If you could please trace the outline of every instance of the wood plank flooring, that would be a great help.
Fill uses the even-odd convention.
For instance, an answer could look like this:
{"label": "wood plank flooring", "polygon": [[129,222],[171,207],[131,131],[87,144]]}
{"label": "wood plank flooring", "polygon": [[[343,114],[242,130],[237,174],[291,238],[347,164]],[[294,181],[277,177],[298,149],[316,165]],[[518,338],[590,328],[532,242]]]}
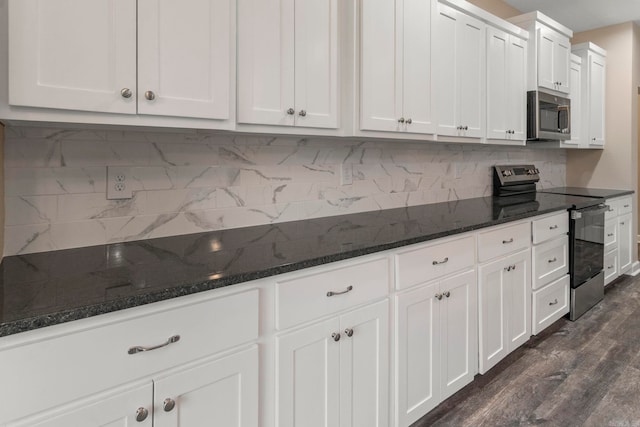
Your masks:
{"label": "wood plank flooring", "polygon": [[636,277],[623,276],[606,288],[605,299],[576,322],[562,319],[510,355],[486,374],[481,376],[415,423],[411,427],[442,426],[547,426],[640,427],[640,275]]}

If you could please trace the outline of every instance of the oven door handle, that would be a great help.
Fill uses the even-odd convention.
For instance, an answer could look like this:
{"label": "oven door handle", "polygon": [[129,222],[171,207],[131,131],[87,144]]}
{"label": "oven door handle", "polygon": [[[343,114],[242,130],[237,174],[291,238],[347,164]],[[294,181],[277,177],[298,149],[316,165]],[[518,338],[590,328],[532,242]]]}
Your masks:
{"label": "oven door handle", "polygon": [[571,219],[575,220],[583,217],[584,216],[594,216],[603,214],[608,211],[610,207],[604,203],[596,206],[589,207],[581,209],[576,209],[571,211]]}

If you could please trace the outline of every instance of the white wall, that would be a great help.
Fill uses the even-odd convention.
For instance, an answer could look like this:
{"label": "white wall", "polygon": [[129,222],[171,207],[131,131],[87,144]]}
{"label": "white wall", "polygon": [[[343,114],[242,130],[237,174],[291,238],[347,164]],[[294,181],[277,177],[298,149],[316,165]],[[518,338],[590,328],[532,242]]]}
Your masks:
{"label": "white wall", "polygon": [[[401,141],[366,142],[337,139],[316,139],[264,136],[223,136],[201,131],[156,133],[141,131],[50,129],[31,127],[10,127],[6,130],[5,153],[6,195],[5,253],[9,255],[199,232],[211,230],[358,212],[491,195],[491,166],[495,164],[534,163],[541,171],[544,187],[565,185],[565,151]],[[134,199],[122,201],[106,201],[106,165],[126,165],[132,168]],[[343,164],[352,165],[354,177],[353,185],[340,185],[340,171]]]}

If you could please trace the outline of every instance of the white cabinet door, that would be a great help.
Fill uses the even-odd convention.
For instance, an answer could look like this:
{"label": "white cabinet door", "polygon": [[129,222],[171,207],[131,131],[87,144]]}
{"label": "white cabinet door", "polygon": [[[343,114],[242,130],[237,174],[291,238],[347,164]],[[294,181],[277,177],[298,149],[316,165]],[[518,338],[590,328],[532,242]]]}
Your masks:
{"label": "white cabinet door", "polygon": [[634,242],[632,231],[632,213],[624,214],[618,217],[618,255],[619,265],[618,274],[626,274],[632,265],[632,250]]}
{"label": "white cabinet door", "polygon": [[[238,0],[238,77],[237,81],[238,101],[238,122],[245,123],[280,125],[294,125],[295,102],[294,97],[294,0]],[[290,110],[291,114],[286,113]]]}
{"label": "white cabinet door", "polygon": [[477,292],[476,271],[472,270],[445,280],[440,284],[440,292],[443,296],[440,307],[440,326],[441,332],[440,369],[441,399],[445,399],[472,381],[477,371],[478,350],[477,337]]}
{"label": "white cabinet door", "polygon": [[507,329],[509,345],[509,353],[521,345],[528,341],[531,335],[531,272],[530,267],[531,252],[528,250],[509,256],[507,261],[511,271],[503,271],[506,277],[507,287],[507,298],[508,310]]}
{"label": "white cabinet door", "polygon": [[572,60],[570,66],[570,88],[571,110],[571,139],[563,142],[567,144],[581,145],[582,141],[582,102],[582,72],[581,61],[579,57],[575,56],[575,60]]}
{"label": "white cabinet door", "polygon": [[[233,38],[235,33],[235,2],[231,0],[193,0],[186,3],[156,0],[138,0],[138,113],[143,114],[220,119],[228,119],[230,115],[230,96],[233,89],[232,62],[235,57]],[[151,100],[147,99],[148,91],[156,96]]]}
{"label": "white cabinet door", "polygon": [[[433,98],[432,94],[431,51],[431,29],[432,15],[435,8],[435,2],[431,0],[398,0],[397,3],[402,6],[401,12],[402,22],[402,31],[401,35],[402,47],[399,51],[402,77],[402,107],[406,131],[418,133],[434,133],[434,123],[432,111],[432,104]],[[373,72],[378,72],[374,68]]]}
{"label": "white cabinet door", "polygon": [[[153,386],[151,380],[118,388],[91,398],[79,401],[67,407],[47,412],[42,415],[8,424],[7,427],[68,427],[72,426],[95,427],[128,427],[132,426],[149,427],[153,426],[153,406],[152,402]],[[135,419],[139,417],[140,421]]]}
{"label": "white cabinet door", "polygon": [[159,378],[154,381],[154,427],[198,426],[203,425],[216,425],[232,427],[258,427],[258,347],[250,348],[220,359],[209,360],[182,371]]}
{"label": "white cabinet door", "polygon": [[570,40],[557,34],[554,46],[554,57],[553,61],[554,73],[554,78],[557,83],[556,90],[565,93],[569,93],[570,89],[569,79],[570,59],[571,49]]}
{"label": "white cabinet door", "polygon": [[[110,0],[98,2],[87,2],[72,0],[49,1],[45,0],[10,0],[8,5],[9,13],[9,104],[25,106],[131,114],[136,114],[136,2],[125,0]],[[127,99],[120,93],[127,89],[131,92]]]}
{"label": "white cabinet door", "polygon": [[479,342],[479,373],[485,373],[509,353],[528,340],[531,335],[531,278],[530,263],[531,253],[528,249],[486,264],[479,266],[479,328],[480,333]]}
{"label": "white cabinet door", "polygon": [[397,354],[395,380],[396,426],[408,426],[417,420],[436,406],[441,402],[441,379],[440,358],[443,353],[440,349],[441,335],[443,330],[440,324],[439,303],[435,296],[439,293],[439,283],[436,282],[402,294],[396,297],[396,324]]}
{"label": "white cabinet door", "polygon": [[402,115],[402,102],[401,98],[402,76],[395,71],[403,69],[399,63],[402,57],[398,53],[401,41],[396,38],[398,23],[402,21],[402,15],[396,11],[402,1],[376,0],[370,0],[361,3],[360,15],[360,128],[364,130],[399,131],[402,125],[398,121]]}
{"label": "white cabinet door", "polygon": [[434,75],[434,80],[438,115],[437,133],[450,136],[484,137],[484,97],[486,84],[485,79],[485,25],[480,21],[439,3],[437,9],[435,32],[438,43],[435,44],[434,55],[436,71]]}
{"label": "white cabinet door", "polygon": [[333,128],[338,127],[338,19],[337,0],[318,2],[307,0],[240,0],[238,6],[238,121],[242,123]]}
{"label": "white cabinet door", "polygon": [[497,139],[524,141],[526,136],[525,120],[526,106],[526,42],[493,27],[487,27],[487,138]]}
{"label": "white cabinet door", "polygon": [[605,141],[605,111],[604,107],[605,103],[605,59],[599,55],[590,53],[588,57],[589,77],[589,145],[603,146]]}
{"label": "white cabinet door", "polygon": [[[277,368],[277,413],[276,426],[281,427],[316,427],[339,426],[340,398],[339,391],[340,371],[340,339],[343,339],[339,321],[336,317],[281,336],[277,338],[278,357]],[[341,334],[337,342],[334,338],[335,334]]]}
{"label": "white cabinet door", "polygon": [[[341,330],[340,355],[340,427],[388,427],[389,381],[389,314],[388,299],[362,308],[341,316],[340,321]],[[309,426],[310,422],[304,422],[299,426]],[[337,410],[336,406],[328,409]]]}
{"label": "white cabinet door", "polygon": [[554,49],[555,41],[554,32],[545,28],[539,28],[537,31],[538,53],[537,51],[538,67],[538,86],[555,90],[557,85],[554,74],[554,66],[553,62],[554,58]]}

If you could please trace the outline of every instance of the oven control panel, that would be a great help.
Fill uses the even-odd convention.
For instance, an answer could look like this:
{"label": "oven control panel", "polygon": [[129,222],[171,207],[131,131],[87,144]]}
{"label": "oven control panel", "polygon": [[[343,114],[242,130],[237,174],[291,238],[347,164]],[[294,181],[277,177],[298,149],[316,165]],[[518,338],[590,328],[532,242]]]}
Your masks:
{"label": "oven control panel", "polygon": [[501,185],[510,185],[534,183],[539,181],[539,170],[533,165],[496,165],[494,168],[494,176],[498,178]]}

